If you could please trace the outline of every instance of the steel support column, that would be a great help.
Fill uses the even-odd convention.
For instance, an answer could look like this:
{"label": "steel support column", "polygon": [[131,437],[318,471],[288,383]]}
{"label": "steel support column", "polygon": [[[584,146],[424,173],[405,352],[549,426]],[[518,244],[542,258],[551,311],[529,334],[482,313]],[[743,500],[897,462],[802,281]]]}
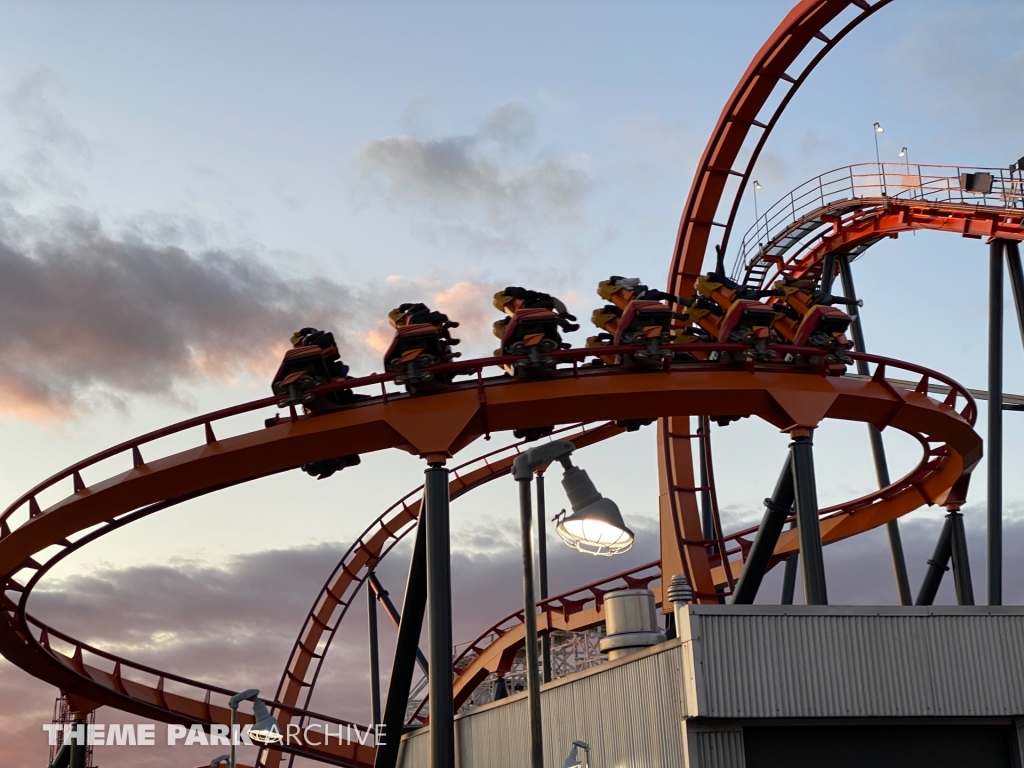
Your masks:
{"label": "steel support column", "polygon": [[803,560],[802,568],[804,596],[806,605],[828,605],[827,595],[813,461],[813,443],[809,435],[794,436],[790,446],[800,555]]}
{"label": "steel support column", "polygon": [[765,511],[753,543],[745,561],[743,570],[736,585],[731,602],[735,604],[752,604],[767,570],[780,534],[793,506],[794,500],[794,489],[791,455],[786,461],[771,497],[764,500]]}
{"label": "steel support column", "polygon": [[975,605],[963,516],[959,510],[951,510],[947,516],[951,525],[951,555],[955,587],[958,605]]}
{"label": "steel support column", "polygon": [[[892,561],[900,604],[907,606],[913,603],[912,596],[898,521],[893,519],[885,524],[889,541]],[[868,428],[877,481],[879,488],[885,488],[891,484],[883,440],[880,431],[873,425],[869,424]],[[839,254],[834,257],[838,261],[844,294],[848,298],[856,301],[857,297],[848,254]],[[867,352],[864,337],[859,307],[852,315],[851,330],[856,351]],[[858,374],[865,376],[870,375],[866,361],[857,360],[856,367]]]}
{"label": "steel support column", "polygon": [[427,605],[428,627],[428,661],[432,671],[429,677],[429,708],[431,759],[430,768],[453,768],[455,760],[452,655],[452,618],[449,495],[449,472],[441,463],[430,464],[425,473],[424,500],[427,512]]}
{"label": "steel support column", "polygon": [[1006,240],[1004,244],[1009,275],[1022,342],[1024,342],[1024,278],[1018,244],[1016,241]]}
{"label": "steel support column", "polygon": [[[707,457],[707,451],[704,439],[704,425],[697,427],[696,433],[698,446],[701,511],[701,526],[704,540],[709,541],[715,539],[715,533],[709,483],[709,477]],[[716,547],[709,547],[707,551],[711,554],[716,552]]]}
{"label": "steel support column", "polygon": [[84,719],[77,719],[73,721],[71,735],[69,735],[70,749],[69,768],[86,768],[87,732],[87,726]]}
{"label": "steel support column", "polygon": [[[401,622],[401,615],[396,608],[390,598],[389,593],[383,586],[373,571],[368,574],[368,582],[389,619],[396,628],[400,628]],[[417,645],[415,651],[417,663],[426,678],[429,674],[429,666],[425,655]]]}
{"label": "steel support column", "polygon": [[949,569],[948,565],[952,550],[952,536],[953,520],[948,514],[945,519],[931,559],[928,562],[928,567],[915,603],[917,606],[932,605],[945,572]]}
{"label": "steel support column", "polygon": [[379,656],[379,646],[377,606],[377,600],[373,590],[368,583],[366,587],[369,655],[371,706],[371,724],[377,724],[381,722],[381,702]]}
{"label": "steel support column", "polygon": [[[780,602],[783,605],[793,605],[795,590],[796,581],[799,570],[799,552],[793,552],[786,560],[784,569],[782,590]],[[791,529],[797,526],[795,520],[790,527]]]}
{"label": "steel support column", "polygon": [[527,701],[530,741],[530,768],[543,768],[543,745],[540,694],[540,675],[538,653],[535,586],[534,581],[534,562],[532,542],[532,517],[531,478],[518,479],[520,504],[522,560],[524,606],[525,662],[527,677]]}
{"label": "steel support column", "polygon": [[[546,509],[545,478],[543,473],[536,475],[537,491],[537,548],[539,597],[541,602],[549,597],[546,527]],[[547,683],[552,680],[551,659],[551,640],[550,633],[545,633],[541,640],[542,674],[543,682]]]}
{"label": "steel support column", "polygon": [[427,592],[427,548],[426,521],[431,512],[425,503],[421,508],[407,581],[392,670],[384,712],[384,730],[382,742],[378,745],[373,768],[395,768],[407,709],[409,692],[413,674],[426,604]]}
{"label": "steel support column", "polygon": [[1004,241],[996,239],[990,245],[989,283],[988,418],[988,426],[985,450],[987,457],[987,483],[988,503],[987,514],[988,536],[988,605],[1002,605],[1002,393],[1003,289],[1003,259]]}

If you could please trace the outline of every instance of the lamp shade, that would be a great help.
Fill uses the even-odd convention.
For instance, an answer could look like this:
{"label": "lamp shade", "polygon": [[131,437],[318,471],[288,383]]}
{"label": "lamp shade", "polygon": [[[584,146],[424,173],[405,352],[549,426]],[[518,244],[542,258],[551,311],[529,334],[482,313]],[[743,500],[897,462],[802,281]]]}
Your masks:
{"label": "lamp shade", "polygon": [[599,493],[585,470],[572,466],[565,473],[562,482],[574,513],[559,522],[556,531],[566,544],[582,552],[597,555],[609,556],[627,551],[632,546],[634,535],[625,525],[622,516],[616,504]]}
{"label": "lamp shade", "polygon": [[280,743],[283,739],[277,720],[269,712],[264,702],[256,698],[253,703],[253,711],[255,722],[248,734],[251,740],[260,744],[271,744]]}

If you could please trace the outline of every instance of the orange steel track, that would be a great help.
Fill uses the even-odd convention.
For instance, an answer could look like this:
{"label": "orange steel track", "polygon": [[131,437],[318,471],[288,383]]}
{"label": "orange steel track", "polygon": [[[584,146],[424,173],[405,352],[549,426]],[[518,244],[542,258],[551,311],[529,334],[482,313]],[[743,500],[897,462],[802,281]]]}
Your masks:
{"label": "orange steel track", "polygon": [[[721,229],[720,245],[724,253],[742,197],[764,144],[787,105],[817,64],[852,30],[891,0],[804,0],[796,5],[757,52],[723,109],[699,162],[682,215],[668,277],[668,292],[681,296],[691,296],[714,231]],[[707,569],[706,547],[682,542],[703,539],[698,508],[695,487],[688,420],[661,418],[658,427],[661,540],[661,558],[665,572],[703,574]],[[709,580],[694,581],[696,590],[707,595],[715,591]]]}
{"label": "orange steel track", "polygon": [[[29,592],[46,568],[82,541],[145,514],[209,492],[346,452],[363,453],[395,447],[432,459],[452,455],[486,433],[564,423],[720,414],[759,416],[783,430],[812,429],[825,417],[868,422],[917,435],[927,449],[924,464],[908,478],[850,507],[822,515],[822,538],[826,543],[865,531],[927,503],[960,503],[969,472],[981,457],[981,441],[971,427],[975,413],[970,395],[945,377],[908,364],[886,362],[923,375],[920,391],[902,392],[884,381],[884,364],[873,381],[829,376],[820,368],[786,364],[736,363],[682,363],[655,370],[578,367],[591,352],[581,348],[552,354],[572,366],[544,379],[481,378],[481,371],[515,358],[494,358],[447,365],[453,370],[477,372],[478,378],[436,393],[414,396],[390,392],[332,413],[292,419],[270,428],[218,440],[214,427],[225,418],[272,406],[274,397],[188,421],[120,445],[66,469],[25,494],[0,516],[0,571],[4,579],[0,652],[12,661],[77,698],[158,719],[177,722],[226,723],[228,691],[132,663],[79,642],[30,618],[26,611]],[[145,462],[142,449],[159,437],[202,427],[202,446]],[[373,749],[356,744],[327,749],[305,746],[294,751],[338,764],[369,765]],[[88,484],[82,475],[101,461],[120,455],[131,457],[132,469]],[[71,494],[43,509],[36,496],[59,483],[68,483]],[[931,377],[953,387],[944,404],[932,400],[925,392]],[[345,722],[281,704],[276,705],[279,714],[334,723]],[[592,621],[584,612],[563,610],[565,629]],[[345,382],[346,387],[381,386],[395,373]],[[777,557],[794,550],[796,540],[791,533],[779,541]],[[741,351],[741,345],[707,344],[706,350]],[[707,575],[712,584],[724,581],[724,566]],[[779,350],[810,355],[817,350],[786,346]],[[55,639],[71,651],[62,654]]]}

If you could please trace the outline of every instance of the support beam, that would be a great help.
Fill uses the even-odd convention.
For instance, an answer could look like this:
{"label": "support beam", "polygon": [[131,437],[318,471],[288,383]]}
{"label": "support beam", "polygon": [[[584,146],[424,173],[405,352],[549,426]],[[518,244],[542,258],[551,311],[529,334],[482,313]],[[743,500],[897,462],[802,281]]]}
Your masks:
{"label": "support beam", "polygon": [[431,512],[425,503],[421,508],[407,582],[393,665],[384,712],[384,737],[375,754],[374,768],[395,768],[397,761],[412,679],[425,610],[427,593],[427,549],[426,520]]}
{"label": "support beam", "polygon": [[[713,513],[709,484],[709,476],[707,454],[705,440],[704,425],[697,427],[698,445],[700,494],[701,506],[701,523],[703,538],[707,541],[713,540],[715,536]],[[708,547],[708,553],[713,554],[717,551],[717,547]]]}
{"label": "support beam", "polygon": [[988,384],[988,426],[985,450],[987,457],[987,486],[988,502],[987,515],[988,537],[988,605],[1002,605],[1002,599],[1002,390],[1003,292],[1003,253],[1005,241],[996,239],[990,245],[989,283]]}
{"label": "support beam", "polygon": [[731,602],[735,604],[753,604],[761,583],[770,563],[776,544],[794,503],[794,490],[792,466],[792,457],[788,456],[771,497],[764,500],[765,512],[750,550],[746,558],[743,570],[736,585]]}
{"label": "support beam", "polygon": [[952,546],[952,519],[947,514],[931,559],[928,562],[928,567],[916,600],[915,605],[921,606],[932,605],[942,580],[944,573],[949,569],[948,564],[951,556]]}
{"label": "support beam", "polygon": [[86,734],[87,726],[84,719],[74,719],[72,726],[72,731],[69,736],[70,746],[69,768],[86,768],[86,757],[87,743]]}
{"label": "support beam", "polygon": [[820,290],[827,294],[831,293],[832,285],[834,281],[835,273],[835,265],[836,255],[830,252],[824,255],[822,272],[820,280]]}
{"label": "support beam", "polygon": [[[391,600],[388,592],[383,586],[374,572],[369,572],[367,581],[394,627],[399,628],[401,623],[401,615]],[[429,677],[429,666],[425,655],[417,645],[415,651],[417,663],[425,677]]]}
{"label": "support beam", "polygon": [[[537,489],[537,541],[539,597],[541,602],[549,598],[549,592],[546,530],[546,508],[545,477],[543,473],[536,475]],[[551,638],[549,633],[545,633],[541,639],[542,675],[544,683],[551,682],[552,678],[551,659]]]}
{"label": "support beam", "polygon": [[971,605],[975,604],[963,517],[959,510],[951,510],[947,516],[951,524],[951,555],[955,587],[958,605]]}
{"label": "support beam", "polygon": [[1005,245],[1005,250],[1009,276],[1018,320],[1018,324],[1022,341],[1024,343],[1024,271],[1022,267],[1018,244],[1016,241],[1006,240]]}
{"label": "support beam", "polygon": [[[890,546],[891,556],[900,604],[906,606],[913,605],[912,596],[898,521],[892,520],[885,523]],[[879,488],[888,487],[891,483],[882,435],[874,425],[868,424],[869,436],[875,466],[876,478]],[[857,296],[848,254],[839,254],[834,257],[838,260],[844,296],[856,302]],[[867,351],[864,337],[862,320],[860,316],[861,308],[857,308],[852,315],[851,329],[855,350],[862,353]],[[858,374],[865,376],[870,375],[867,362],[862,360],[857,360],[856,367]]]}
{"label": "support beam", "polygon": [[790,444],[800,554],[803,560],[802,572],[805,601],[807,605],[828,605],[814,470],[812,441],[809,435],[797,435]]}
{"label": "support beam", "polygon": [[[794,552],[786,559],[783,579],[782,592],[780,602],[783,605],[793,605],[796,581],[799,570],[799,552]],[[795,520],[790,527],[792,530],[796,525]]]}
{"label": "support beam", "polygon": [[427,512],[427,579],[428,659],[432,672],[429,677],[429,710],[431,757],[430,768],[451,768],[455,764],[453,683],[452,664],[452,608],[451,585],[449,472],[441,463],[433,463],[425,472],[424,500]]}
{"label": "support beam", "polygon": [[371,708],[371,724],[377,724],[381,722],[381,703],[379,653],[379,643],[377,615],[377,600],[373,590],[369,586],[366,588],[370,678]]}

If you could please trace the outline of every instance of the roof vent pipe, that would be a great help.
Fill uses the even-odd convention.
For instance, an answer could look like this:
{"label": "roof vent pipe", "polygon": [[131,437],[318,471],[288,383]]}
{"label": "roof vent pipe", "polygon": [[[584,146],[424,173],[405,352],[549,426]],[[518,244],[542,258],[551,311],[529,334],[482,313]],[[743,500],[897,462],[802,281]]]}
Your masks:
{"label": "roof vent pipe", "polygon": [[608,654],[609,661],[640,651],[645,648],[665,641],[666,637],[658,625],[654,592],[644,589],[627,589],[608,593],[604,598],[604,608],[606,619],[606,637],[600,640],[599,646],[601,651]]}

